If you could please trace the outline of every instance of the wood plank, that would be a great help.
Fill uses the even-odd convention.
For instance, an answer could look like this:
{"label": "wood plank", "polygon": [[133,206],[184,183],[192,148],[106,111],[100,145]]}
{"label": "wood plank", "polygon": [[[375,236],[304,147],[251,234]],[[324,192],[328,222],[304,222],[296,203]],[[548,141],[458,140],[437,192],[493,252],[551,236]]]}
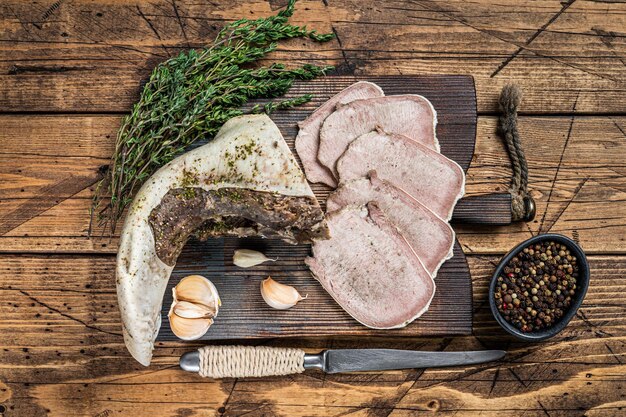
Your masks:
{"label": "wood plank", "polygon": [[[537,218],[527,225],[523,223],[502,227],[454,226],[466,253],[504,253],[520,241],[540,231],[561,233],[578,238],[585,250],[591,253],[626,253],[626,217],[626,167],[624,163],[626,118],[613,116],[569,116],[553,117],[522,117],[519,125],[530,166],[530,189],[537,204]],[[0,221],[30,200],[42,202],[41,189],[50,187],[69,173],[60,171],[59,166],[96,178],[99,168],[108,161],[119,120],[118,116],[86,115],[0,115],[0,143],[0,157],[4,162],[0,167]],[[117,249],[117,239],[100,238],[100,231],[95,230],[92,240],[87,237],[89,225],[89,207],[93,186],[65,200],[66,194],[47,194],[45,198],[60,203],[0,236],[0,251],[7,252],[31,251],[96,252],[114,253]],[[467,175],[467,195],[472,195],[506,191],[510,171],[506,154],[496,131],[496,118],[487,116],[479,117],[475,156]]]}
{"label": "wood plank", "polygon": [[303,338],[257,342],[277,346],[297,346],[311,352],[326,348],[373,347],[453,351],[467,349],[504,348],[510,352],[504,361],[479,366],[390,372],[328,375],[312,372],[285,378],[206,380],[176,369],[179,355],[195,347],[197,343],[159,342],[152,367],[145,368],[133,361],[125,349],[119,332],[121,325],[116,303],[113,273],[114,258],[110,256],[58,255],[0,255],[1,287],[0,322],[0,403],[8,409],[7,416],[31,416],[126,415],[212,415],[223,406],[222,415],[317,415],[321,416],[358,415],[413,415],[436,410],[443,415],[482,413],[489,416],[549,415],[556,416],[579,414],[610,416],[622,413],[626,368],[626,256],[590,256],[592,282],[585,301],[578,315],[562,333],[553,339],[537,344],[515,342],[496,326],[490,315],[486,298],[488,282],[498,258],[491,256],[472,256],[468,258],[474,283],[475,336],[452,338]]}
{"label": "wood plank", "polygon": [[[476,80],[479,111],[488,116],[496,110],[496,97],[503,84],[515,80],[526,92],[521,112],[552,117],[522,117],[520,126],[531,164],[531,189],[538,203],[537,223],[503,227],[456,227],[464,249],[468,253],[474,288],[475,336],[448,338],[304,338],[258,342],[279,346],[298,346],[310,351],[333,347],[387,347],[441,350],[505,348],[511,352],[504,362],[472,367],[344,375],[305,374],[284,378],[208,381],[176,370],[179,355],[196,344],[168,342],[158,346],[153,367],[145,369],[130,359],[120,336],[113,275],[117,239],[87,238],[90,186],[70,198],[63,182],[71,172],[96,179],[99,167],[107,163],[119,118],[105,115],[44,115],[39,112],[127,112],[137,96],[140,82],[159,61],[184,49],[205,44],[225,22],[243,16],[261,17],[284,5],[284,0],[237,2],[142,0],[131,3],[120,0],[45,0],[31,3],[10,0],[0,3],[0,114],[0,207],[0,224],[13,212],[11,230],[0,238],[0,253],[0,315],[0,414],[6,416],[218,415],[397,416],[429,415],[538,416],[621,416],[625,413],[626,337],[626,290],[624,138],[626,106],[624,87],[626,79],[626,5],[619,1],[522,1],[518,2],[403,0],[382,1],[299,1],[294,21],[322,30],[334,30],[340,39],[323,45],[297,42],[286,44],[273,58],[294,63],[333,63],[345,74],[473,74]],[[539,344],[517,344],[495,326],[486,303],[487,282],[499,255],[529,235],[548,230],[576,238],[591,255],[592,285],[579,314],[559,337]],[[469,195],[506,190],[508,174],[506,155],[495,134],[495,118],[479,118],[477,153],[468,175]],[[34,208],[44,211],[14,228],[16,213]],[[52,256],[18,254],[22,251],[68,253]],[[6,112],[37,112],[27,116]]]}
{"label": "wood plank", "polygon": [[[304,260],[310,253],[310,245],[293,246],[278,240],[229,238],[212,240],[205,242],[189,242],[178,259],[167,288],[161,312],[162,324],[157,340],[177,340],[169,325],[168,314],[172,301],[172,288],[185,276],[195,274],[210,277],[219,292],[222,303],[219,314],[221,319],[216,321],[201,340],[248,339],[274,337],[339,336],[365,336],[370,335],[411,336],[462,335],[472,334],[472,288],[467,263],[458,243],[454,249],[454,257],[442,265],[436,277],[437,290],[427,313],[406,327],[392,330],[378,330],[366,328],[355,321],[337,305],[333,299],[312,276]],[[295,287],[308,298],[291,309],[278,312],[267,306],[260,294],[260,282],[270,275],[278,281]],[[246,248],[259,250],[277,261],[247,269],[238,268],[232,264],[234,249]]]}
{"label": "wood plank", "polygon": [[[202,275],[212,274],[222,300],[222,320],[203,336],[202,340],[216,340],[242,338],[347,335],[355,336],[387,334],[391,332],[364,328],[343,311],[312,277],[303,260],[310,255],[310,245],[294,246],[278,240],[271,241],[226,239],[186,245],[177,261],[163,304],[161,329],[157,340],[176,340],[176,336],[172,333],[167,316],[172,302],[172,289],[183,277],[192,273]],[[474,152],[476,125],[476,103],[473,80],[466,76],[400,77],[395,76],[366,78],[380,86],[388,95],[405,94],[419,94],[428,98],[437,110],[437,136],[443,154],[457,162],[464,170],[468,168]],[[454,249],[454,256],[442,266],[437,275],[437,291],[427,313],[411,324],[392,333],[397,336],[470,334],[472,325],[471,294],[471,280],[463,252],[457,243]],[[286,138],[294,138],[297,133],[297,123],[305,118],[317,107],[354,82],[355,77],[326,77],[306,83],[297,83],[288,94],[296,96],[310,92],[317,99],[303,107],[273,114],[272,118]],[[277,315],[259,296],[260,281],[269,275],[279,278],[287,278],[289,283],[308,296],[308,302]],[[269,265],[262,265],[243,271],[232,264],[233,251],[239,247],[255,247],[273,255],[278,261]],[[323,206],[331,188],[316,184],[311,187]],[[489,218],[478,208],[472,212],[475,217]],[[289,144],[295,152],[291,139]]]}
{"label": "wood plank", "polygon": [[[337,65],[339,73],[375,74],[471,74],[476,78],[479,112],[494,112],[500,87],[511,81],[519,83],[526,93],[522,111],[534,113],[623,113],[626,109],[625,84],[626,79],[624,29],[626,25],[626,6],[621,2],[578,1],[564,4],[557,0],[509,2],[497,4],[484,0],[469,3],[460,1],[391,1],[373,5],[362,1],[328,2],[315,0],[299,2],[293,22],[308,25],[322,31],[336,31],[338,39],[325,44],[297,41],[287,43],[267,61],[278,60],[294,63],[311,62]],[[206,45],[226,22],[245,16],[254,18],[269,15],[278,4],[257,0],[241,5],[232,0],[219,2],[178,1],[175,11],[168,0],[134,2],[101,0],[45,1],[32,4],[10,0],[0,5],[0,108],[6,112],[126,112],[137,98],[140,83],[156,64],[186,48]]]}
{"label": "wood plank", "polygon": [[[563,234],[578,240],[586,251],[618,253],[624,250],[626,209],[623,179],[625,171],[624,159],[617,149],[624,145],[624,119],[611,117],[604,118],[570,117],[522,119],[519,126],[529,166],[529,189],[536,203],[538,216],[530,223],[521,222],[510,226],[493,228],[483,228],[458,225],[456,231],[466,252],[493,253],[494,242],[507,242],[503,247],[511,248],[518,242],[539,233],[555,232]],[[508,186],[508,176],[501,173],[508,171],[508,162],[503,153],[503,146],[495,134],[496,120],[491,118],[486,125],[479,124],[478,142],[474,160],[467,179],[467,183],[484,191],[501,191]]]}

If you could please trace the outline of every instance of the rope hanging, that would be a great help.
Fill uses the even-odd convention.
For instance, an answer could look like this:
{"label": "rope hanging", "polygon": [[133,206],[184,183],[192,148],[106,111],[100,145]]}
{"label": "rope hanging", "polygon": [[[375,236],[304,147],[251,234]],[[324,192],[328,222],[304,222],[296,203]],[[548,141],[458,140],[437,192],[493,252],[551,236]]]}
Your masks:
{"label": "rope hanging", "polygon": [[504,140],[506,145],[508,154],[511,161],[513,174],[509,190],[512,197],[512,216],[514,221],[522,220],[529,221],[533,219],[535,215],[535,203],[528,191],[528,167],[524,152],[521,144],[521,140],[517,126],[517,112],[521,102],[522,94],[520,89],[515,85],[507,85],[502,90],[499,101],[500,114],[498,129]]}
{"label": "rope hanging", "polygon": [[259,377],[300,373],[304,372],[304,351],[293,348],[279,348],[259,346],[206,346],[199,349],[200,367],[199,374],[204,377],[217,378]]}

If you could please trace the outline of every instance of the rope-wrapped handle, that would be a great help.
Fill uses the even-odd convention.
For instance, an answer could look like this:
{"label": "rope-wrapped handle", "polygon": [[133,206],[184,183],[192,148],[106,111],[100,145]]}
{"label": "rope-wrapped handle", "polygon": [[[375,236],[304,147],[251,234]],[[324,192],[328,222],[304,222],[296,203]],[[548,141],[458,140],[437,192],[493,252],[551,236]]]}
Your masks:
{"label": "rope-wrapped handle", "polygon": [[291,348],[282,348],[258,346],[206,346],[199,349],[199,374],[204,377],[216,378],[239,377],[254,377],[275,376],[302,373],[304,369],[304,358],[305,352],[299,349]]}

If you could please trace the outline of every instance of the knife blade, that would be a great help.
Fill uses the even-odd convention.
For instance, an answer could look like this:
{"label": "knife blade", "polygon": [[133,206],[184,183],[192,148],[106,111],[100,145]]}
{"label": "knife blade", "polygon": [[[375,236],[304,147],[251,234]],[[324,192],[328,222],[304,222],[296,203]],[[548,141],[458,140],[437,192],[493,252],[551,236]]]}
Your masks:
{"label": "knife blade", "polygon": [[316,355],[305,355],[304,366],[307,370],[307,361],[310,367],[314,367],[328,373],[336,373],[362,371],[376,371],[454,366],[478,364],[498,360],[505,356],[506,352],[498,350],[451,352],[438,352],[385,349],[334,349],[321,352]]}
{"label": "knife blade", "polygon": [[[478,364],[498,360],[504,357],[507,352],[500,350],[468,351],[454,352],[418,351],[388,349],[329,349],[315,354],[305,353],[299,350],[301,360],[297,365],[299,371],[288,372],[301,372],[308,369],[317,369],[327,373],[336,373],[366,371],[377,371],[469,365]],[[237,346],[230,349],[237,349],[238,354],[221,358],[229,369],[244,368],[241,375],[248,376],[264,376],[285,374],[266,371],[261,375],[254,368],[253,364],[233,363],[245,356],[240,354],[244,348],[249,352],[259,348]],[[182,354],[180,361],[180,366],[184,371],[201,372],[200,353],[198,350]],[[274,358],[278,363],[285,359],[277,359],[281,351],[290,350],[283,348],[271,348],[263,347],[264,355],[276,355],[274,356],[265,356],[264,363],[271,363]],[[221,377],[228,376],[237,376],[220,373]]]}

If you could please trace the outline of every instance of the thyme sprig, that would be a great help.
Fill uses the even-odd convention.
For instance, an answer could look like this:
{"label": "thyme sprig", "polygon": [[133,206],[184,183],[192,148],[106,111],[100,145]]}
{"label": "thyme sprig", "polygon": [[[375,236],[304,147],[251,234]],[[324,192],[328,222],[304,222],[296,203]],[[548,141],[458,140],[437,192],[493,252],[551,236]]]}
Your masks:
{"label": "thyme sprig", "polygon": [[[242,106],[253,98],[276,98],[286,93],[296,79],[308,80],[324,74],[333,67],[323,67],[307,64],[291,69],[277,63],[264,67],[251,68],[253,64],[277,48],[277,42],[283,39],[305,37],[322,43],[333,38],[334,34],[320,34],[303,26],[290,25],[287,20],[294,12],[295,0],[289,0],[287,7],[276,15],[255,20],[241,19],[231,23],[222,29],[211,46],[201,50],[188,50],[158,65],[153,71],[131,113],[122,119],[112,160],[104,179],[98,183],[92,206],[92,215],[97,214],[100,225],[114,233],[118,220],[138,189],[151,174],[199,139],[211,139],[228,119],[243,114]],[[252,112],[270,112],[303,104],[311,99],[310,94],[291,99],[273,101],[252,107]],[[105,194],[110,194],[110,202],[105,198]]]}

